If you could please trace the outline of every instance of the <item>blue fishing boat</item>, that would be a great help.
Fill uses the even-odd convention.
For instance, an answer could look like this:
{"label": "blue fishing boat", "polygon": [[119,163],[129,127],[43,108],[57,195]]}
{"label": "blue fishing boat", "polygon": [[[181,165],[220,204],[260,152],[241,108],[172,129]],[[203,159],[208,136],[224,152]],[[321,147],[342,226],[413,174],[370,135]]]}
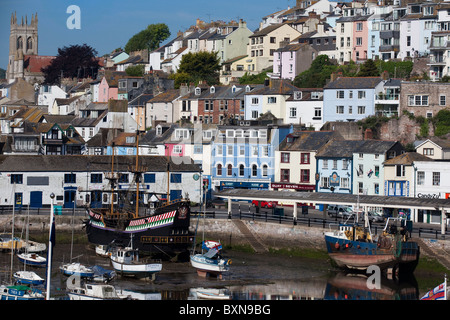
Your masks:
{"label": "blue fishing boat", "polygon": [[45,296],[43,295],[42,291],[22,285],[16,285],[8,286],[0,285],[0,300],[45,300]]}
{"label": "blue fishing boat", "polygon": [[420,249],[417,243],[408,239],[408,233],[405,227],[403,219],[395,219],[389,218],[381,235],[376,237],[372,235],[369,228],[361,226],[357,224],[340,224],[338,230],[331,231],[325,233],[325,240],[328,253],[330,257],[338,267],[349,269],[366,270],[370,266],[377,266],[384,271],[389,270],[395,272],[408,272],[412,273],[417,265],[420,253]]}

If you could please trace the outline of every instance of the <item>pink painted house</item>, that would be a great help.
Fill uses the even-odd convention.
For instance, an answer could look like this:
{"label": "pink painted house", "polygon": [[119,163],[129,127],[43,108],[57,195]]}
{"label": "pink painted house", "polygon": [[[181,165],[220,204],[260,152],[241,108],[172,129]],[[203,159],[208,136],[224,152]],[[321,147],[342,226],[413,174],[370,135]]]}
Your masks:
{"label": "pink painted house", "polygon": [[108,79],[104,76],[101,81],[99,86],[98,97],[98,102],[107,102],[111,99],[118,100],[118,78],[113,77]]}
{"label": "pink painted house", "polygon": [[367,20],[368,16],[361,16],[360,18],[353,22],[353,44],[354,46],[352,52],[352,60],[356,62],[365,62],[368,58],[368,45],[369,39],[368,30],[369,30],[368,26],[368,22]]}

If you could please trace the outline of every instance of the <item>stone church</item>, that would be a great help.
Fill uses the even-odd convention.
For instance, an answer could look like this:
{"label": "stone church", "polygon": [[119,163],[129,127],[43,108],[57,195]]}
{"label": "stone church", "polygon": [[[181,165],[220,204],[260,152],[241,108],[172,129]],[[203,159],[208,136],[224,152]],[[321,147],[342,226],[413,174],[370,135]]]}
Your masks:
{"label": "stone church", "polygon": [[22,79],[31,84],[42,83],[44,79],[43,73],[41,71],[42,68],[50,64],[54,56],[38,56],[38,18],[37,13],[31,17],[31,21],[29,24],[27,17],[21,19],[20,24],[18,22],[16,13],[11,14],[9,48],[9,59],[7,68],[6,77],[9,82],[12,82],[17,79]]}

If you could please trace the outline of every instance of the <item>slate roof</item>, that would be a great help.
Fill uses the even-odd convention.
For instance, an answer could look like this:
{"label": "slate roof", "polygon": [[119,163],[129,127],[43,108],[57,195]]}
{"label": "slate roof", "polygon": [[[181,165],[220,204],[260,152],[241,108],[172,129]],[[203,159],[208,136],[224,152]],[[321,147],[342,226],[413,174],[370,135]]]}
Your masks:
{"label": "slate roof", "polygon": [[331,82],[324,87],[324,89],[367,89],[374,88],[383,80],[379,77],[340,77]]}
{"label": "slate roof", "polygon": [[408,152],[400,155],[391,159],[385,161],[384,164],[385,166],[394,165],[411,165],[415,161],[432,161],[432,159],[416,152]]}
{"label": "slate roof", "polygon": [[[77,155],[60,156],[58,155],[0,155],[0,172],[94,172],[107,172],[111,170],[111,156]],[[163,172],[167,171],[167,157],[163,156],[139,156],[139,164],[148,168],[148,172]],[[128,171],[128,168],[135,165],[136,159],[134,156],[114,156],[114,163],[115,170],[122,171]],[[184,159],[184,163],[176,164],[170,162],[170,171],[177,172],[199,172],[199,166],[195,164],[189,159]]]}
{"label": "slate roof", "polygon": [[352,158],[355,151],[364,144],[365,140],[332,140],[326,144],[316,153],[316,157],[325,158]]}
{"label": "slate roof", "polygon": [[[289,134],[281,143],[279,147],[279,151],[315,151],[319,149],[327,143],[332,139],[341,138],[340,134],[336,132],[332,131],[302,131]],[[294,142],[287,142],[288,137],[292,137]]]}
{"label": "slate roof", "polygon": [[168,90],[165,92],[161,93],[154,97],[146,101],[149,103],[156,103],[171,102],[178,98],[180,95],[180,91],[177,89],[170,89],[172,90]]}

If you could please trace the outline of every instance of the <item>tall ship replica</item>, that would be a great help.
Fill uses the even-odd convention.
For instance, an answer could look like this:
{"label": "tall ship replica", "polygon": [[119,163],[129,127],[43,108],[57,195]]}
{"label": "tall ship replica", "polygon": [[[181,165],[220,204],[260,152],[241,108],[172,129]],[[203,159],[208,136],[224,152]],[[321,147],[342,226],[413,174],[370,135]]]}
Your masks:
{"label": "tall ship replica", "polygon": [[[110,190],[104,192],[110,192],[110,203],[100,208],[87,207],[88,218],[84,221],[88,242],[101,246],[121,246],[126,247],[133,238],[133,248],[150,255],[157,254],[172,258],[184,253],[188,254],[194,240],[194,234],[189,230],[190,222],[190,200],[181,198],[169,200],[170,164],[167,159],[167,198],[160,201],[155,201],[155,207],[148,212],[139,208],[140,198],[139,186],[143,173],[147,172],[147,168],[139,164],[139,155],[137,150],[135,165],[130,165],[127,170],[134,175],[133,181],[136,187],[125,191],[116,189],[119,173],[114,171],[114,144],[113,146],[111,172],[105,172],[105,177],[109,180]],[[138,133],[135,140],[138,147]],[[130,201],[134,197],[134,202]]]}

